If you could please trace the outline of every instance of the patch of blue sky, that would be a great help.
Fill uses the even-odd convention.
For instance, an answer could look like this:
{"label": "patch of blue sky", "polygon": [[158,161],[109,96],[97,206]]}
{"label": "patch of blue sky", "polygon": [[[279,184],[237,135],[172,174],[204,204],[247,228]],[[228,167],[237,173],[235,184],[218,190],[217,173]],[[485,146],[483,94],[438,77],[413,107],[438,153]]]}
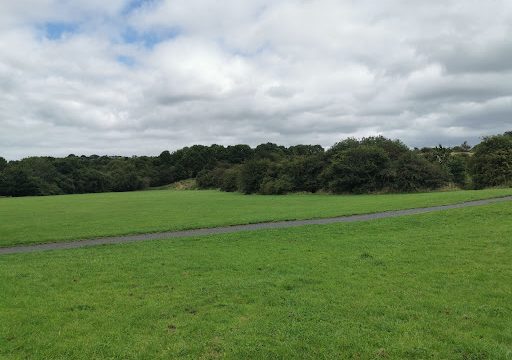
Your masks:
{"label": "patch of blue sky", "polygon": [[44,31],[47,38],[53,40],[57,40],[61,38],[67,34],[72,34],[77,32],[79,27],[78,24],[74,23],[53,22],[44,24]]}
{"label": "patch of blue sky", "polygon": [[161,42],[178,37],[180,35],[180,31],[177,29],[164,30],[160,31],[138,31],[133,28],[129,27],[124,30],[122,34],[122,38],[125,43],[134,44],[141,44],[148,48],[151,48]]}
{"label": "patch of blue sky", "polygon": [[158,1],[156,0],[132,0],[128,2],[124,9],[124,14],[129,13],[139,8],[147,5],[148,6],[149,6],[156,3]]}
{"label": "patch of blue sky", "polygon": [[135,66],[136,62],[136,61],[133,57],[129,56],[121,55],[119,56],[117,56],[116,60],[121,64],[126,66],[131,67]]}

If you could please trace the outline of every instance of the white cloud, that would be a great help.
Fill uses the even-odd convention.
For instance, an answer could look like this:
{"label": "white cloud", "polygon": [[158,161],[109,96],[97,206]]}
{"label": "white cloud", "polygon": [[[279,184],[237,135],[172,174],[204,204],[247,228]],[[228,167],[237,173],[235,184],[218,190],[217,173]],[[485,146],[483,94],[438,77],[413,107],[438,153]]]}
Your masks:
{"label": "white cloud", "polygon": [[[0,155],[13,158],[36,154],[63,155],[68,153],[153,154],[195,143],[256,143],[272,141],[288,144],[311,142],[328,146],[343,137],[376,134],[401,137],[414,147],[441,142],[454,144],[467,139],[475,143],[479,136],[508,130],[512,124],[512,65],[512,43],[508,35],[512,29],[512,5],[506,0],[494,0],[484,8],[480,2],[456,0],[433,2],[396,0],[370,1],[299,0],[253,1],[174,0],[141,2],[135,9],[130,1],[20,0],[0,3]],[[47,24],[53,24],[57,37],[47,33]],[[60,22],[74,25],[59,32]]]}

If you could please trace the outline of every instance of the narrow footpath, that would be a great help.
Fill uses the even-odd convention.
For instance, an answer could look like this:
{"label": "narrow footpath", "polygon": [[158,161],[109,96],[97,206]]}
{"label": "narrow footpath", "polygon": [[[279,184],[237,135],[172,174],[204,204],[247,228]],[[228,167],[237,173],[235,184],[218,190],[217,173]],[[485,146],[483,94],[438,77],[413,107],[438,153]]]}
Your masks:
{"label": "narrow footpath", "polygon": [[0,255],[53,250],[70,249],[101,245],[126,243],[150,240],[179,238],[232,233],[244,231],[252,231],[256,230],[289,228],[307,225],[320,225],[338,223],[345,223],[365,221],[426,213],[454,209],[472,207],[504,202],[512,201],[512,196],[505,197],[472,201],[455,204],[403,210],[390,211],[368,214],[318,219],[270,222],[222,227],[197,229],[189,230],[121,236],[53,243],[40,244],[0,248]]}

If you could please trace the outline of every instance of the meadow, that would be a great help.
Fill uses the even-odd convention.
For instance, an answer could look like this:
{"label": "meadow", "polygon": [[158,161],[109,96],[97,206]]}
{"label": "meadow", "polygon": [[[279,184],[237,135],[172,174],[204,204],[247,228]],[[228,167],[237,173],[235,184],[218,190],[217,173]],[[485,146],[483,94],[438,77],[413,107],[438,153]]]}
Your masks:
{"label": "meadow", "polygon": [[199,359],[293,359],[343,358],[354,359],[396,358],[417,359],[510,359],[512,355],[512,221],[512,203],[499,204],[365,222],[249,232],[184,239],[178,239],[4,256],[0,260],[0,359],[161,359],[176,358]]}
{"label": "meadow", "polygon": [[283,220],[320,218],[448,204],[507,195],[512,195],[512,189],[490,189],[475,191],[458,191],[411,194],[367,195],[331,195],[313,194],[278,196],[245,195],[215,191],[148,191],[38,197],[8,198],[0,198],[0,247],[25,244],[63,241],[97,237],[221,226]]}

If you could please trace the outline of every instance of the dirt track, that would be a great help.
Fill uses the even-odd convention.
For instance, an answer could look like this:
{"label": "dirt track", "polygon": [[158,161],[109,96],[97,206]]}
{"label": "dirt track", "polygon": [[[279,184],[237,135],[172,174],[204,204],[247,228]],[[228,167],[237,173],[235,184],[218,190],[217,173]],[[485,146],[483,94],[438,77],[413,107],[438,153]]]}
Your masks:
{"label": "dirt track", "polygon": [[512,196],[505,197],[473,201],[456,204],[404,210],[390,211],[371,214],[358,215],[330,218],[273,222],[212,228],[156,233],[121,236],[64,242],[0,248],[0,255],[32,252],[50,250],[71,249],[99,245],[125,243],[140,241],[162,239],[167,239],[229,233],[254,230],[287,228],[308,225],[319,225],[337,223],[345,223],[371,220],[426,213],[452,209],[478,206],[508,201],[512,201]]}

